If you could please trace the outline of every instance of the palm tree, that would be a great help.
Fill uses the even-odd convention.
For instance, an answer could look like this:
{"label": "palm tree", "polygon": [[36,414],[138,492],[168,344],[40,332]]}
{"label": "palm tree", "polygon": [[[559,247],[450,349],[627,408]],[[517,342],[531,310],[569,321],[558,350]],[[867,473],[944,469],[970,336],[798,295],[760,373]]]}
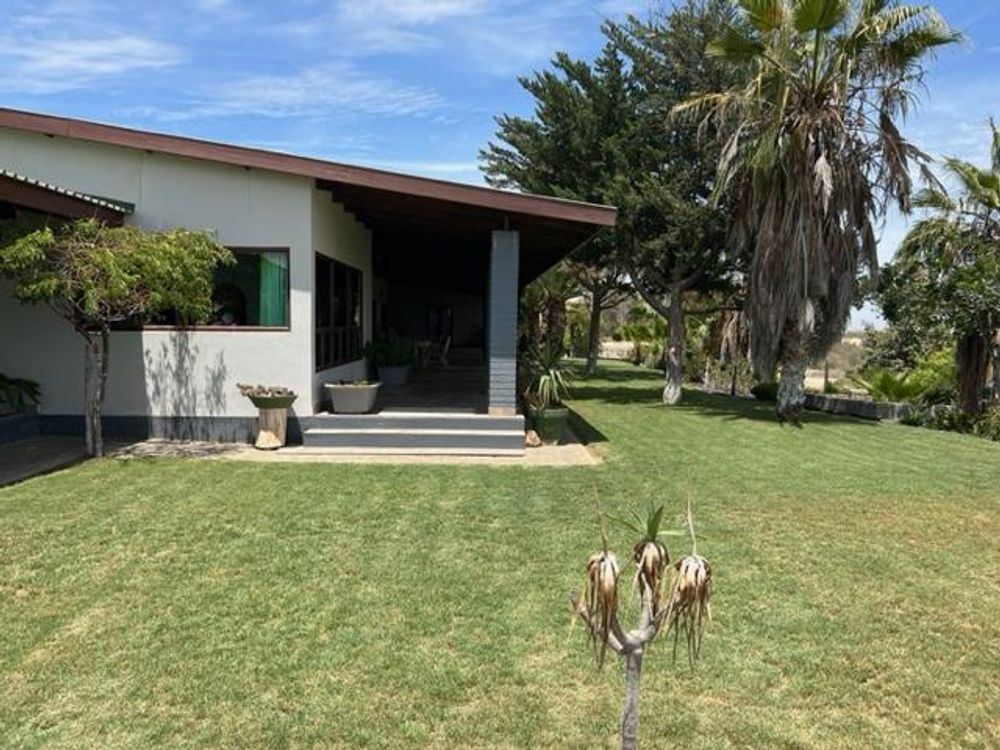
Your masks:
{"label": "palm tree", "polygon": [[676,111],[706,116],[725,134],[716,179],[716,197],[725,202],[731,219],[730,250],[751,255],[747,284],[747,312],[754,369],[759,378],[771,380],[779,367],[781,376],[777,406],[779,418],[797,421],[804,399],[803,384],[808,363],[823,356],[843,334],[852,304],[858,299],[862,269],[873,283],[878,273],[874,224],[894,201],[904,213],[911,209],[912,165],[929,180],[928,157],[902,136],[898,124],[914,105],[928,55],[960,38],[930,6],[902,6],[889,0],[738,0],[743,23],[731,25],[711,46],[708,53],[750,71],[747,82],[728,90],[699,96],[679,106]]}
{"label": "palm tree", "polygon": [[959,188],[954,197],[941,188],[921,191],[914,200],[915,206],[933,211],[932,215],[918,222],[905,238],[887,276],[884,294],[890,319],[899,315],[915,315],[924,323],[943,322],[957,336],[958,402],[965,414],[980,414],[989,369],[992,363],[994,377],[993,398],[1000,396],[1000,130],[991,120],[992,140],[992,166],[986,170],[969,162],[953,158],[945,159],[945,170]]}

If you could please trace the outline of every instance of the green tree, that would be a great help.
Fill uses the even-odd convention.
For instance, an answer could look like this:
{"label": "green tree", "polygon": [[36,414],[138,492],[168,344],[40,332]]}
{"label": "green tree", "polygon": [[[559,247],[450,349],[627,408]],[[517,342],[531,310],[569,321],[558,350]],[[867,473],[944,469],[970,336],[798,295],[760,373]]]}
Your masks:
{"label": "green tree", "polygon": [[[625,145],[634,115],[630,76],[615,46],[608,43],[593,64],[558,53],[552,61],[552,68],[518,80],[521,86],[535,98],[536,108],[533,118],[504,115],[497,118],[496,142],[490,142],[480,155],[487,182],[493,186],[597,203],[615,203],[616,182],[627,168],[627,150]],[[622,233],[620,227],[602,231],[575,251],[564,269],[587,297],[590,308],[588,332],[587,373],[596,373],[602,312],[620,303],[630,288],[621,257]]]}
{"label": "green tree", "polygon": [[738,0],[744,25],[731,25],[708,49],[714,57],[750,72],[748,83],[695,97],[676,110],[718,125],[725,134],[715,186],[725,196],[732,221],[730,239],[733,249],[750,257],[747,310],[753,359],[758,376],[768,380],[780,366],[781,376],[777,405],[779,418],[797,421],[804,399],[804,375],[810,361],[822,357],[843,334],[853,303],[860,297],[859,277],[866,268],[871,279],[878,274],[874,223],[894,201],[904,213],[911,209],[911,166],[926,171],[927,157],[901,135],[898,122],[911,108],[931,52],[960,38],[930,6],[908,6],[885,0]]}
{"label": "green tree", "polygon": [[95,220],[84,220],[34,229],[0,247],[0,275],[14,280],[16,297],[23,302],[45,304],[70,323],[85,342],[86,365],[85,372],[86,442],[89,455],[103,456],[101,413],[108,378],[110,334],[116,324],[144,320],[160,311],[175,310],[182,319],[194,322],[208,318],[213,311],[212,293],[213,271],[218,264],[233,262],[232,254],[206,233],[183,230],[148,232],[136,227],[109,227]]}
{"label": "green tree", "polygon": [[951,332],[956,341],[960,407],[968,414],[979,415],[991,363],[994,375],[993,399],[1000,397],[1000,130],[992,123],[992,166],[985,169],[958,159],[946,159],[945,170],[960,186],[954,198],[942,189],[930,189],[920,192],[915,201],[916,205],[931,210],[933,215],[918,222],[904,240],[895,259],[885,272],[879,302],[888,321],[915,331],[943,328]]}
{"label": "green tree", "polygon": [[681,399],[685,368],[687,306],[707,292],[721,292],[721,298],[730,296],[734,272],[733,258],[725,253],[725,224],[722,210],[709,202],[718,155],[717,146],[700,132],[696,123],[670,119],[671,109],[697,93],[729,86],[740,73],[706,58],[706,49],[713,39],[737,19],[728,0],[686,0],[668,12],[652,14],[648,21],[630,17],[626,23],[608,28],[628,61],[637,92],[636,119],[630,145],[633,162],[619,201],[632,237],[627,257],[630,279],[644,300],[669,323],[664,360],[665,383],[662,399],[672,405]]}

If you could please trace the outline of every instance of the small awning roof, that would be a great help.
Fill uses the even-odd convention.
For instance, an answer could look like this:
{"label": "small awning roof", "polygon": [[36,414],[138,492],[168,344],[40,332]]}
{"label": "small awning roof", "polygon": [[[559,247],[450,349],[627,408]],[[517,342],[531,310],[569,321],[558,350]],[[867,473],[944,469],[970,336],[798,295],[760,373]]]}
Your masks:
{"label": "small awning roof", "polygon": [[21,208],[49,215],[72,219],[81,218],[97,218],[110,224],[119,225],[123,222],[124,216],[132,212],[135,208],[129,204],[86,194],[61,187],[25,176],[4,168],[0,167],[0,202],[6,202]]}
{"label": "small awning roof", "polygon": [[520,193],[403,174],[282,153],[132,129],[69,118],[0,108],[0,127],[96,142],[314,178],[320,188],[327,190],[372,229],[378,243],[396,239],[461,247],[488,246],[490,230],[508,227],[521,232],[521,283],[530,280],[565,256],[600,229],[615,224],[616,211],[613,207]]}

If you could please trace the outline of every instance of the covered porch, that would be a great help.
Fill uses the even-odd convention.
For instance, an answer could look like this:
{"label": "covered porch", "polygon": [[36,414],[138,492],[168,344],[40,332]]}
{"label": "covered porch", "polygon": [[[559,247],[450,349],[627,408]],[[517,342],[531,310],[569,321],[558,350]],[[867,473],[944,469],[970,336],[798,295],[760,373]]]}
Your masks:
{"label": "covered porch", "polygon": [[614,224],[615,211],[607,207],[428,180],[416,192],[393,184],[386,173],[386,181],[368,185],[319,179],[316,185],[371,230],[373,259],[372,302],[373,331],[376,336],[390,332],[415,343],[417,355],[409,384],[400,387],[382,386],[377,407],[390,412],[446,412],[513,417],[517,410],[516,377],[517,310],[520,289],[571,252],[602,227]]}

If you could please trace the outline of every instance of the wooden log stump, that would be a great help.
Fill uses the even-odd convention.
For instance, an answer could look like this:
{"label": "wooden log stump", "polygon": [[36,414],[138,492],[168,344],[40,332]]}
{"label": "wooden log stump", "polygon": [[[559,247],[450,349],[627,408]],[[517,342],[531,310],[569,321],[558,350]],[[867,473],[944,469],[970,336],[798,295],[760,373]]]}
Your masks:
{"label": "wooden log stump", "polygon": [[285,446],[287,431],[287,408],[265,408],[259,409],[258,426],[258,434],[255,444],[256,449],[269,450],[274,450]]}

